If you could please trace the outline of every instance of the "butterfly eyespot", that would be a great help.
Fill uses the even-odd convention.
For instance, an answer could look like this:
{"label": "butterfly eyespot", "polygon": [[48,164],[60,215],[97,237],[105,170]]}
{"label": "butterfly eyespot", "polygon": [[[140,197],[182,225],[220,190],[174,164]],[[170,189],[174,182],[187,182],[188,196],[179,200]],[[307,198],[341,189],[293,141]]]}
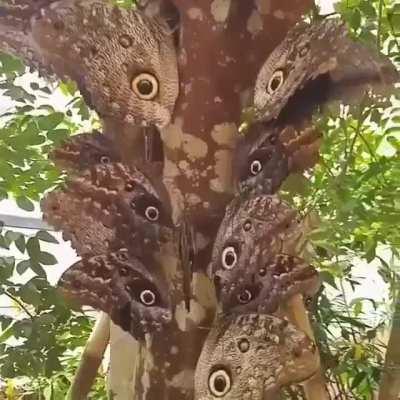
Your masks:
{"label": "butterfly eyespot", "polygon": [[151,306],[155,304],[156,300],[156,295],[150,290],[146,289],[141,292],[139,297],[142,304],[146,306]]}
{"label": "butterfly eyespot", "polygon": [[210,374],[208,381],[209,389],[212,395],[219,398],[223,397],[230,391],[232,386],[231,377],[225,369],[218,369]]}
{"label": "butterfly eyespot", "polygon": [[159,90],[159,84],[156,78],[152,75],[148,73],[141,73],[133,79],[131,83],[131,87],[134,92],[140,99],[145,100],[150,100],[154,99],[157,95]]}
{"label": "butterfly eyespot", "polygon": [[244,232],[245,231],[247,232],[251,230],[252,224],[250,220],[246,220],[244,224],[243,225]]}
{"label": "butterfly eyespot", "polygon": [[237,262],[238,258],[236,251],[236,249],[232,246],[228,246],[230,247],[227,247],[223,250],[221,259],[223,267],[226,269],[230,270],[230,269],[234,268]]}
{"label": "butterfly eyespot", "polygon": [[246,353],[250,348],[250,343],[248,339],[244,338],[243,338],[239,340],[237,344],[238,348],[242,353]]}
{"label": "butterfly eyespot", "polygon": [[262,165],[260,161],[258,160],[253,160],[250,166],[250,170],[251,174],[255,176],[256,175],[260,173],[262,169]]}
{"label": "butterfly eyespot", "polygon": [[300,57],[305,57],[308,53],[310,49],[310,43],[308,42],[304,43],[303,43],[298,50],[298,53]]}
{"label": "butterfly eyespot", "polygon": [[102,156],[100,159],[100,163],[105,164],[109,164],[111,160],[110,159],[108,156]]}
{"label": "butterfly eyespot", "polygon": [[249,303],[252,299],[252,293],[247,289],[246,289],[238,295],[237,298],[240,304],[245,304]]}
{"label": "butterfly eyespot", "polygon": [[159,211],[156,207],[152,206],[148,206],[145,211],[145,215],[148,220],[152,222],[157,221],[159,218]]}
{"label": "butterfly eyespot", "polygon": [[284,81],[284,75],[282,70],[278,70],[274,72],[271,78],[268,83],[267,88],[267,92],[270,94],[272,94],[276,92],[282,85]]}

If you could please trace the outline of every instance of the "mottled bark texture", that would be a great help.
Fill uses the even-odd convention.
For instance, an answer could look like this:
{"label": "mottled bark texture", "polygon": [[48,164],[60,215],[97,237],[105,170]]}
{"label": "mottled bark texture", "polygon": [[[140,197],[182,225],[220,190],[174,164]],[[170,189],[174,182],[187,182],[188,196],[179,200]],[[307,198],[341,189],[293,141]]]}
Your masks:
{"label": "mottled bark texture", "polygon": [[248,104],[249,95],[258,70],[271,51],[282,39],[287,31],[309,7],[311,2],[307,0],[213,0],[174,0],[180,14],[179,70],[180,94],[172,123],[162,131],[165,158],[164,179],[172,199],[174,218],[178,223],[183,213],[194,227],[197,248],[192,285],[193,297],[189,313],[185,309],[182,292],[182,268],[176,256],[176,249],[168,248],[160,256],[170,277],[171,291],[176,306],[174,323],[146,344],[147,350],[139,353],[136,363],[134,382],[136,399],[144,400],[163,399],[193,399],[193,374],[203,341],[213,319],[215,311],[214,289],[204,272],[209,261],[211,246],[228,200],[232,197],[233,191],[231,171],[232,153],[235,145],[242,108]]}

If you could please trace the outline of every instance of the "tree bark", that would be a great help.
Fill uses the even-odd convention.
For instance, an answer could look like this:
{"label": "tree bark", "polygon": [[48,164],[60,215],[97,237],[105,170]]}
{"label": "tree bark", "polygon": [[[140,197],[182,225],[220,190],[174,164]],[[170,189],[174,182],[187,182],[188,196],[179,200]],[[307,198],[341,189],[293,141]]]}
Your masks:
{"label": "tree bark", "polygon": [[[248,104],[257,71],[273,49],[283,38],[287,31],[311,5],[310,0],[201,0],[173,0],[180,13],[179,69],[180,93],[172,123],[161,132],[165,154],[164,179],[172,200],[174,220],[179,223],[183,213],[194,229],[197,249],[192,284],[192,297],[189,313],[185,307],[182,288],[183,273],[175,244],[168,245],[159,256],[168,276],[175,309],[175,317],[171,326],[142,345],[135,360],[132,382],[134,389],[133,398],[140,400],[167,399],[181,400],[193,398],[193,379],[196,363],[205,337],[213,320],[216,304],[213,286],[205,274],[213,241],[227,203],[233,197],[232,160],[242,108]],[[117,399],[129,399],[117,394]]]}

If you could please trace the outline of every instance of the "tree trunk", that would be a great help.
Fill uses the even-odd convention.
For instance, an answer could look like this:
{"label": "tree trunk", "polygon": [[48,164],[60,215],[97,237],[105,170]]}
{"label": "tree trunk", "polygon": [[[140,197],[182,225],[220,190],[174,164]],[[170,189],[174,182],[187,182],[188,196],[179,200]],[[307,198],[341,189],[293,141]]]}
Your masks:
{"label": "tree trunk", "polygon": [[[169,277],[170,288],[176,308],[174,321],[167,329],[153,336],[138,352],[133,370],[132,383],[134,390],[133,398],[139,400],[170,399],[193,399],[193,380],[196,363],[205,337],[213,320],[216,304],[213,286],[206,276],[205,270],[209,261],[211,246],[226,205],[233,195],[231,168],[232,158],[242,108],[247,105],[257,71],[275,46],[281,41],[287,31],[311,5],[310,0],[196,0],[174,0],[180,12],[179,76],[180,82],[180,94],[176,107],[173,122],[162,131],[165,158],[164,181],[168,188],[172,200],[174,220],[178,223],[183,213],[194,229],[197,248],[192,285],[192,297],[189,313],[185,307],[182,286],[183,273],[180,262],[176,257],[176,244],[172,244],[159,256]],[[117,399],[129,399],[120,394],[116,387],[114,393]]]}

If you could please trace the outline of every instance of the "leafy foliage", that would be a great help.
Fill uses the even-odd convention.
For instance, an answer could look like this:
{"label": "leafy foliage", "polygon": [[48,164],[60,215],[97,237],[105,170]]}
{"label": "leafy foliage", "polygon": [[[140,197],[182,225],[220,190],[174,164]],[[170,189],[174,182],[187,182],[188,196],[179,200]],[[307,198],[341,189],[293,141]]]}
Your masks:
{"label": "leafy foliage", "polygon": [[[399,257],[400,232],[398,228],[400,220],[400,193],[398,185],[400,178],[400,121],[399,94],[398,89],[390,99],[374,99],[366,96],[359,105],[341,109],[338,117],[337,109],[319,118],[316,122],[324,137],[319,165],[312,171],[311,176],[292,178],[287,183],[288,199],[293,199],[292,191],[294,182],[297,190],[301,181],[302,196],[295,197],[293,201],[307,219],[317,219],[316,227],[309,236],[314,250],[313,261],[320,269],[324,283],[323,288],[312,306],[315,316],[314,325],[332,391],[339,399],[353,399],[372,400],[378,389],[386,349],[382,340],[382,333],[387,332],[398,295],[400,266]],[[400,65],[400,52],[398,32],[400,28],[399,9],[395,2],[356,0],[342,0],[336,4],[336,10],[347,22],[356,37],[371,46],[377,46]],[[369,293],[364,297],[355,297],[354,293],[368,283],[366,278],[376,270],[380,276],[382,287],[387,287],[389,294],[376,301],[377,293]],[[364,266],[363,277],[358,276],[360,263]]]}
{"label": "leafy foliage", "polygon": [[[27,235],[17,231],[2,229],[0,233],[0,294],[2,299],[8,298],[18,312],[9,314],[8,308],[0,310],[0,390],[10,399],[18,398],[47,399],[65,398],[82,349],[91,330],[92,320],[80,313],[72,312],[48,280],[46,270],[57,264],[56,257],[42,249],[44,243],[59,243],[48,231],[39,231],[34,235]],[[45,192],[62,182],[60,172],[48,160],[48,152],[63,139],[83,128],[95,125],[96,121],[71,83],[57,84],[45,81],[34,74],[26,75],[25,67],[15,58],[2,54],[0,58],[0,89],[3,95],[10,99],[10,108],[0,116],[0,199],[13,198],[18,206],[25,211],[33,211],[36,203]],[[58,110],[53,104],[59,95],[67,105]],[[104,398],[103,383],[92,398]]]}

